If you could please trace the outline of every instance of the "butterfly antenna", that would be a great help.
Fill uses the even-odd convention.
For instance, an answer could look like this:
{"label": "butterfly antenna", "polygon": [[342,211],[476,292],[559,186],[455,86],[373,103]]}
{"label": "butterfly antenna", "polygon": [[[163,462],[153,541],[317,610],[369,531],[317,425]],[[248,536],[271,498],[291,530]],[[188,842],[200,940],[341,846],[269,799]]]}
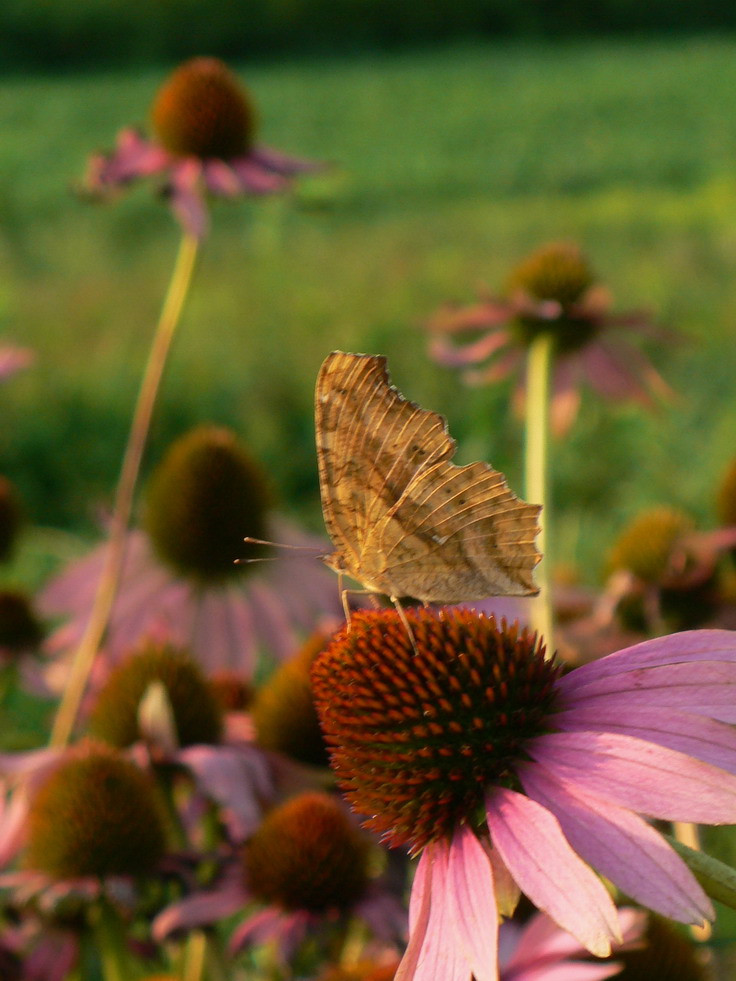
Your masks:
{"label": "butterfly antenna", "polygon": [[[271,547],[285,549],[293,551],[311,552],[316,556],[323,552],[323,547],[315,545],[299,545],[295,544],[279,543],[261,539],[250,536],[247,536],[242,540],[247,544],[268,546]],[[276,557],[270,556],[262,556],[260,557],[235,559],[233,564],[248,564],[258,562],[276,561]]]}

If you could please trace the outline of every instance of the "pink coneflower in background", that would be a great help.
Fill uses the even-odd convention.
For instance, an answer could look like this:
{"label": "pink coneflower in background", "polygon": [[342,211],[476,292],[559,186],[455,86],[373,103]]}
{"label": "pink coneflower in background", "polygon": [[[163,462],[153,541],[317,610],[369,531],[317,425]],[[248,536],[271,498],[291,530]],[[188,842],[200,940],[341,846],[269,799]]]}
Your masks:
{"label": "pink coneflower in background", "polygon": [[164,191],[178,220],[187,231],[201,239],[207,229],[206,196],[262,195],[286,190],[292,176],[317,168],[319,164],[284,154],[255,142],[255,112],[248,95],[232,72],[217,58],[196,57],[182,64],[160,88],[150,112],[154,138],[149,140],[134,128],[126,128],[119,134],[115,150],[110,154],[97,154],[91,158],[84,185],[86,191],[93,196],[105,196],[141,178],[162,177]]}
{"label": "pink coneflower in background", "polygon": [[[612,314],[608,292],[596,282],[591,266],[575,244],[560,242],[547,244],[528,256],[511,274],[505,299],[488,295],[473,307],[443,307],[428,323],[431,356],[440,364],[464,369],[463,376],[471,385],[498,381],[523,368],[527,348],[541,334],[552,334],[555,344],[551,414],[553,430],[562,435],[575,420],[580,401],[580,383],[585,381],[604,397],[615,400],[633,399],[651,407],[654,395],[668,397],[671,390],[642,353],[620,334],[625,330],[645,336],[659,336],[644,313]],[[523,379],[515,392],[518,403],[524,395]]]}
{"label": "pink coneflower in background", "polygon": [[33,351],[27,348],[18,347],[9,345],[0,345],[0,381],[7,380],[19,371],[28,366],[33,362],[35,355]]}
{"label": "pink coneflower in background", "polygon": [[513,909],[519,890],[596,956],[606,956],[620,936],[618,917],[610,896],[591,866],[639,903],[680,922],[699,923],[714,916],[711,904],[687,866],[643,817],[713,824],[736,823],[736,718],[731,691],[736,680],[736,633],[713,630],[694,631],[648,641],[575,669],[564,676],[534,635],[467,610],[406,610],[414,643],[396,611],[358,612],[315,663],[312,673],[315,700],[338,782],[354,810],[390,845],[407,845],[419,858],[410,903],[410,940],[396,981],[428,981],[440,975],[448,981],[496,981],[497,941],[494,923]]}
{"label": "pink coneflower in background", "polygon": [[[208,673],[235,668],[245,680],[252,676],[258,653],[280,659],[294,652],[301,634],[313,631],[323,619],[342,618],[340,599],[333,577],[312,558],[323,544],[272,515],[265,476],[229,430],[203,425],[175,441],[154,475],[149,488],[144,530],[130,532],[121,582],[104,643],[104,655],[114,663],[143,638],[151,635],[189,649]],[[47,650],[56,656],[74,650],[85,628],[104,557],[104,545],[69,566],[47,586],[39,601],[43,614],[72,618],[49,637]],[[242,542],[246,535],[306,547],[306,555],[286,549],[269,551]],[[268,560],[235,564],[237,558]]]}
{"label": "pink coneflower in background", "polygon": [[215,889],[195,893],[160,913],[154,923],[153,935],[160,940],[175,932],[211,923],[247,908],[246,916],[231,936],[230,947],[233,953],[253,946],[270,945],[280,964],[291,962],[306,938],[344,931],[353,917],[362,921],[378,939],[398,945],[405,935],[405,914],[399,901],[370,876],[371,840],[360,831],[339,800],[324,792],[303,792],[270,811]]}

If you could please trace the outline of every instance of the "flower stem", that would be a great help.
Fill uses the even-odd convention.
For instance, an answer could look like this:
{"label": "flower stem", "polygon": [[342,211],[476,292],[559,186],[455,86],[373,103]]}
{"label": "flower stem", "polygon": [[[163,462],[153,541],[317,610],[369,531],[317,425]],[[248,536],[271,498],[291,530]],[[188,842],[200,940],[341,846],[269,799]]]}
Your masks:
{"label": "flower stem", "polygon": [[539,593],[533,608],[534,627],[544,639],[549,657],[554,654],[553,620],[550,586],[551,563],[548,530],[550,526],[548,449],[549,443],[550,383],[555,341],[550,333],[542,333],[531,344],[527,357],[526,404],[525,491],[528,502],[542,505],[539,522],[540,532],[537,538],[537,545],[543,557],[538,569],[537,578]]}
{"label": "flower stem", "polygon": [[136,974],[133,959],[127,946],[125,933],[118,914],[105,899],[100,899],[95,911],[93,928],[104,981],[127,981]]}
{"label": "flower stem", "polygon": [[198,238],[188,233],[182,238],[172,276],[155,333],[140,388],[116,493],[105,557],[89,620],[73,659],[69,678],[52,729],[50,744],[57,747],[65,746],[70,738],[94,659],[104,635],[117,591],[124,558],[127,533],[142,456],[147,440],[152,415],[171,344],[190,285],[198,249]]}

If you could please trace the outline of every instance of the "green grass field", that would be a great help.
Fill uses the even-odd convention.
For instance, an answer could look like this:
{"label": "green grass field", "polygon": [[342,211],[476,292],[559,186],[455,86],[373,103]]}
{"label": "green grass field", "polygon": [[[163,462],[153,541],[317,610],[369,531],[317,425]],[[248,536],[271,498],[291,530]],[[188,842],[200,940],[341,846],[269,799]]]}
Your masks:
{"label": "green grass field", "polygon": [[[545,240],[579,239],[622,309],[645,307],[682,334],[680,342],[650,353],[680,397],[655,417],[586,399],[578,426],[554,451],[556,530],[560,558],[581,563],[584,578],[596,581],[607,545],[625,520],[643,506],[667,502],[688,509],[707,527],[713,526],[714,487],[736,448],[736,38],[476,45],[383,56],[236,66],[259,105],[264,143],[335,163],[329,174],[305,182],[291,199],[218,204],[159,405],[149,461],[153,463],[171,438],[201,420],[233,425],[267,466],[284,507],[317,528],[320,524],[311,412],[313,381],[322,358],[333,348],[388,354],[395,382],[406,395],[448,416],[462,462],[482,457],[504,470],[521,492],[522,430],[507,408],[508,386],[472,391],[427,358],[421,323],[446,298],[470,301],[479,282],[498,288],[515,261]],[[4,176],[0,186],[0,338],[31,345],[37,350],[37,366],[0,388],[0,468],[23,490],[32,522],[88,536],[112,493],[139,376],[177,247],[178,231],[165,208],[142,186],[110,206],[91,206],[70,193],[90,150],[110,145],[120,125],[145,121],[149,102],[166,69],[136,74],[95,74],[58,78],[6,78],[0,84]]]}

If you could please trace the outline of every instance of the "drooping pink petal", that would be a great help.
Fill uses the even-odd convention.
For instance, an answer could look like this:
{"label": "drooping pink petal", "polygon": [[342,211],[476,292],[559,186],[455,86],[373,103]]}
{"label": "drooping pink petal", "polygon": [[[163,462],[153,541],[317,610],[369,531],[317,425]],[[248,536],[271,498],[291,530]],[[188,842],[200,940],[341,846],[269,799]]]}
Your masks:
{"label": "drooping pink petal", "polygon": [[736,824],[736,777],[718,768],[696,760],[682,753],[628,736],[611,733],[556,732],[533,739],[525,746],[529,755],[558,778],[600,798],[654,818],[709,824]]}
{"label": "drooping pink petal", "polygon": [[633,349],[627,350],[626,359],[611,345],[599,339],[580,350],[580,356],[584,364],[585,376],[600,394],[612,400],[634,399],[646,405],[652,405],[651,397],[645,386],[640,382],[635,366],[638,367],[633,356]]}
{"label": "drooping pink petal", "polygon": [[621,939],[615,906],[597,876],[574,852],[565,838],[555,817],[543,806],[519,793],[506,789],[496,789],[486,797],[486,816],[493,846],[498,849],[505,863],[525,894],[563,928],[574,935],[589,950],[598,956],[609,955],[611,939]]}
{"label": "drooping pink petal", "polygon": [[568,841],[582,858],[635,900],[667,917],[686,923],[699,923],[714,916],[711,904],[688,868],[679,856],[651,826],[631,811],[585,793],[571,783],[554,779],[538,766],[529,765],[520,768],[519,775],[526,792],[556,816]]}
{"label": "drooping pink petal", "polygon": [[287,962],[306,935],[311,919],[311,915],[302,909],[288,913],[276,907],[268,907],[247,917],[244,921],[231,935],[228,947],[232,954],[236,954],[250,946],[258,946],[265,943],[272,943],[274,951],[280,962]]}
{"label": "drooping pink petal", "polygon": [[498,913],[495,899],[491,865],[483,848],[475,835],[466,824],[454,834],[448,853],[446,877],[447,898],[454,930],[466,961],[476,981],[496,981],[498,956],[497,941]]}
{"label": "drooping pink petal", "polygon": [[288,187],[288,179],[276,172],[268,169],[251,155],[247,157],[237,158],[228,162],[240,182],[241,188],[248,193],[256,195],[262,195],[280,192]]}
{"label": "drooping pink petal", "polygon": [[567,433],[577,417],[581,400],[575,361],[570,358],[560,358],[555,362],[552,378],[552,393],[550,405],[550,418],[552,433],[558,438],[563,436]]}
{"label": "drooping pink petal", "polygon": [[199,240],[206,236],[209,226],[208,212],[203,198],[202,177],[202,163],[195,158],[183,158],[171,169],[168,188],[168,194],[171,207],[177,219],[185,231]]}
{"label": "drooping pink petal", "polygon": [[79,955],[79,941],[77,936],[69,930],[58,929],[46,924],[41,936],[35,938],[30,950],[23,959],[23,981],[63,981],[69,976],[77,962]]}
{"label": "drooping pink petal", "polygon": [[594,698],[579,707],[554,715],[554,728],[565,731],[578,731],[617,732],[673,749],[736,774],[736,729],[731,725],[698,715],[666,707],[635,704],[623,706],[624,696],[608,698]]}
{"label": "drooping pink petal", "polygon": [[217,195],[231,197],[240,193],[242,189],[240,181],[228,163],[219,159],[209,159],[204,161],[202,170],[205,186],[210,193]]}
{"label": "drooping pink petal", "polygon": [[179,761],[192,770],[204,792],[223,808],[225,820],[235,840],[242,841],[254,832],[261,820],[264,802],[273,799],[275,793],[270,772],[265,757],[257,747],[236,747],[195,745],[182,750],[178,755]]}
{"label": "drooping pink petal", "polygon": [[270,147],[260,145],[253,148],[249,155],[252,160],[262,167],[285,176],[290,176],[324,169],[326,165],[320,161],[316,161],[290,155]]}
{"label": "drooping pink petal", "polygon": [[212,924],[241,910],[247,902],[248,898],[241,882],[236,877],[231,877],[218,888],[205,892],[195,893],[167,907],[154,918],[152,925],[152,936],[160,943],[177,930],[187,930],[200,926]]}
{"label": "drooping pink petal", "polygon": [[170,166],[172,159],[169,154],[159,146],[146,139],[135,128],[126,128],[119,133],[115,150],[110,154],[96,154],[90,159],[84,185],[92,192],[100,192],[126,184],[136,179],[162,172]]}
{"label": "drooping pink petal", "polygon": [[437,916],[438,912],[447,913],[443,905],[445,876],[447,864],[447,844],[443,841],[432,843],[425,848],[419,860],[412,888],[409,910],[410,934],[409,942],[395,975],[394,981],[429,981],[440,976],[449,981],[470,981],[468,965],[461,965],[462,973],[458,975],[457,955],[452,949],[452,941],[446,934],[449,927],[449,916]]}
{"label": "drooping pink petal", "polygon": [[460,345],[450,342],[443,336],[434,336],[430,342],[429,349],[429,357],[443,366],[451,367],[464,366],[485,361],[509,343],[512,338],[508,330],[498,329],[486,334],[473,342]]}
{"label": "drooping pink petal", "polygon": [[446,304],[433,315],[426,325],[429,332],[435,336],[442,334],[455,334],[467,331],[476,332],[498,327],[506,324],[514,314],[514,307],[507,302],[488,297],[480,302],[467,306],[459,306],[455,304]]}
{"label": "drooping pink petal", "polygon": [[467,384],[474,385],[492,384],[507,377],[519,366],[523,356],[520,349],[512,349],[491,363],[488,367],[476,370],[468,370],[463,373],[463,377]]}
{"label": "drooping pink petal", "polygon": [[[605,679],[638,670],[682,663],[699,663],[704,661],[725,662],[736,665],[736,632],[719,629],[700,629],[677,633],[645,641],[576,668],[561,679],[558,684],[560,690],[568,694]],[[646,675],[634,680],[632,687],[637,688],[646,683]]]}

